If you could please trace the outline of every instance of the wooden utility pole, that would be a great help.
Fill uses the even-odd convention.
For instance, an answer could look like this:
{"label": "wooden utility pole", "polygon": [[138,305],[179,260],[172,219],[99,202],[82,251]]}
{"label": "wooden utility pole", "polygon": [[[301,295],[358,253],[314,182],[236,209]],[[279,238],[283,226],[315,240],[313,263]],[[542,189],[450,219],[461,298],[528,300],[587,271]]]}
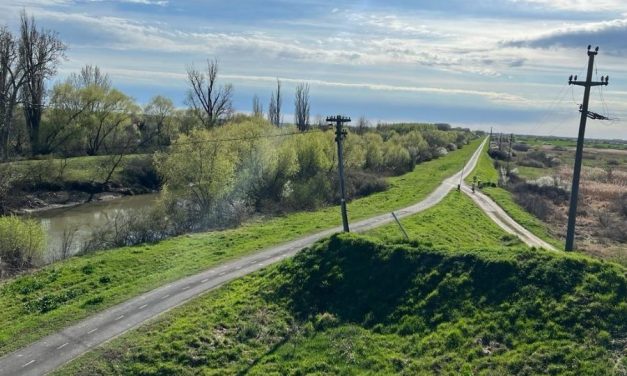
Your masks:
{"label": "wooden utility pole", "polygon": [[509,149],[507,163],[507,173],[509,177],[510,169],[510,162],[512,158],[512,145],[514,134],[513,136],[513,132],[510,136],[509,143]]}
{"label": "wooden utility pole", "polygon": [[349,228],[347,212],[345,192],[344,173],[343,148],[343,140],[347,135],[347,131],[343,128],[343,124],[346,123],[351,122],[351,118],[338,115],[334,117],[327,117],[327,122],[335,122],[336,128],[336,139],[338,150],[338,167],[340,183],[341,203],[341,210],[344,232],[350,232]]}
{"label": "wooden utility pole", "polygon": [[584,93],[583,103],[581,107],[581,116],[576,153],[571,193],[567,233],[565,248],[566,251],[572,251],[574,247],[576,221],[579,185],[582,162],[586,123],[589,116],[589,103],[591,87],[604,85],[607,86],[609,82],[609,77],[601,77],[601,82],[593,82],[592,79],[595,57],[598,53],[599,47],[596,47],[594,51],[591,50],[590,44],[587,51],[589,59],[586,81],[577,81],[577,76],[569,76],[569,85],[583,86],[585,88]]}

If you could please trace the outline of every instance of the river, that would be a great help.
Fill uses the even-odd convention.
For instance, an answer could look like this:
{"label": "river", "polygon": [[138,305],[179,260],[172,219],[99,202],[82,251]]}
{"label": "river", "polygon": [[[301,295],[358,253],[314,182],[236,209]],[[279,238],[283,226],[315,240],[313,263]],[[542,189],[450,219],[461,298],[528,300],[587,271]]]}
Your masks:
{"label": "river", "polygon": [[47,244],[43,259],[47,263],[53,261],[58,255],[63,246],[64,238],[67,238],[66,234],[73,233],[73,238],[69,247],[69,253],[74,254],[81,250],[83,245],[90,237],[94,231],[110,224],[116,216],[132,214],[134,212],[153,207],[158,197],[158,193],[130,196],[102,201],[88,203],[72,207],[53,209],[31,214],[31,217],[40,220],[47,236]]}

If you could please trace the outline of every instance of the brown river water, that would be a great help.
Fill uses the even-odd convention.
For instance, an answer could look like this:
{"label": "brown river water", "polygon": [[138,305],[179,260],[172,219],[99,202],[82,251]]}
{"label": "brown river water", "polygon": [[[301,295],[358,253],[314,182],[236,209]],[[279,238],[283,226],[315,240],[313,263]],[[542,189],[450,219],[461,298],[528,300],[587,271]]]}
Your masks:
{"label": "brown river water", "polygon": [[53,209],[31,214],[30,217],[40,220],[47,236],[47,243],[43,261],[47,263],[52,261],[59,253],[67,233],[73,232],[73,238],[69,248],[70,254],[74,254],[81,250],[84,243],[90,238],[91,234],[104,226],[110,225],[111,221],[117,216],[131,214],[135,211],[149,208],[155,205],[158,193],[130,196],[103,201],[88,203],[72,207]]}

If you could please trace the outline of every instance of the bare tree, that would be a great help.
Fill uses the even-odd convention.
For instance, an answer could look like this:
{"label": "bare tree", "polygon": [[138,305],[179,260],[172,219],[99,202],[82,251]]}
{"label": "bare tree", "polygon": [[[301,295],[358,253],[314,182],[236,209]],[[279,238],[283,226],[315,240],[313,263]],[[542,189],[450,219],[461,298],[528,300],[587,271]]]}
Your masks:
{"label": "bare tree", "polygon": [[24,86],[21,91],[26,121],[31,147],[32,154],[39,154],[39,133],[44,102],[45,86],[45,80],[55,74],[58,63],[63,58],[66,47],[59,38],[57,33],[37,28],[33,17],[28,17],[26,13],[22,11],[20,26],[19,59],[24,73]]}
{"label": "bare tree", "polygon": [[369,121],[367,119],[363,114],[358,120],[356,128],[357,128],[357,132],[360,134],[363,134],[370,125]]}
{"label": "bare tree", "polygon": [[2,159],[6,161],[9,156],[9,138],[12,128],[13,112],[17,104],[19,91],[24,81],[24,76],[19,59],[17,43],[12,33],[5,27],[0,28],[0,148],[2,151]]}
{"label": "bare tree", "polygon": [[300,131],[304,131],[308,130],[309,126],[310,111],[309,84],[305,83],[301,83],[296,86],[295,99],[295,122],[297,127]]}
{"label": "bare tree", "polygon": [[276,92],[273,92],[271,96],[268,112],[268,119],[270,122],[278,127],[281,123],[281,108],[282,104],[281,89],[281,81],[277,78],[277,87]]}
{"label": "bare tree", "polygon": [[229,117],[233,111],[232,103],[233,89],[232,85],[228,84],[224,86],[218,87],[217,82],[219,66],[217,60],[207,60],[207,66],[205,72],[196,69],[192,66],[188,67],[187,72],[190,89],[188,93],[187,100],[190,107],[206,128],[210,128],[216,125],[222,120]]}
{"label": "bare tree", "polygon": [[254,95],[253,100],[253,109],[252,107],[253,112],[253,116],[256,117],[263,118],[264,114],[263,113],[263,106],[260,101],[259,97],[256,95]]}

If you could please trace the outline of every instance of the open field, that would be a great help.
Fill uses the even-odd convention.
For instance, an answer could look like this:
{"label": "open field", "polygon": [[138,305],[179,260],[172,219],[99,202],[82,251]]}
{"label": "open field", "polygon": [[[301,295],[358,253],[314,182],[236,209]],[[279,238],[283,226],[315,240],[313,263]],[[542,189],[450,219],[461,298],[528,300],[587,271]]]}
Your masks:
{"label": "open field", "polygon": [[467,374],[549,374],[572,375],[590,374],[619,375],[626,371],[624,340],[627,330],[627,283],[626,270],[618,265],[596,261],[583,256],[524,250],[508,252],[502,249],[463,251],[456,250],[440,251],[417,245],[387,245],[351,235],[340,235],[320,242],[292,259],[232,283],[169,313],[132,333],[125,335],[69,364],[54,375],[165,374],[189,375],[266,374],[388,374],[392,375]]}
{"label": "open field", "polygon": [[[0,354],[5,354],[69,324],[146,291],[228,260],[323,229],[340,224],[339,208],[333,207],[313,212],[303,212],[291,214],[282,217],[252,221],[236,229],[184,236],[167,240],[157,244],[138,246],[100,252],[81,257],[77,257],[49,266],[28,276],[23,276],[0,284],[0,315],[5,323],[0,330]],[[390,211],[420,200],[425,197],[445,178],[457,172],[479,145],[482,140],[475,140],[462,149],[440,159],[418,165],[412,173],[389,179],[390,187],[387,191],[375,194],[352,202],[349,206],[350,219],[358,219]]]}
{"label": "open field", "polygon": [[[540,146],[544,145],[557,146],[567,148],[572,148],[576,147],[577,141],[575,138],[571,138],[547,136],[518,136],[517,134],[516,138],[518,142],[523,142],[533,146]],[[585,142],[585,147],[593,149],[608,149],[627,150],[627,142],[624,140],[603,140],[587,139]]]}
{"label": "open field", "polygon": [[[510,182],[507,190],[500,188],[483,188],[484,192],[494,199],[514,217],[516,202],[525,207],[532,213],[530,220],[526,222],[522,218],[518,221],[539,235],[543,233],[557,239],[563,240],[565,236],[575,152],[572,147],[550,139],[541,144],[527,143],[529,150],[520,149],[514,151],[514,157],[509,166],[518,179]],[[593,149],[585,148],[584,154],[578,210],[576,248],[599,257],[627,264],[627,212],[623,208],[627,207],[627,153],[623,150],[597,148]],[[491,174],[487,165],[495,163],[486,156],[486,163],[480,162],[477,168],[481,175]],[[515,145],[524,146],[529,138],[516,138]],[[506,167],[506,162],[500,162],[502,167]]]}

